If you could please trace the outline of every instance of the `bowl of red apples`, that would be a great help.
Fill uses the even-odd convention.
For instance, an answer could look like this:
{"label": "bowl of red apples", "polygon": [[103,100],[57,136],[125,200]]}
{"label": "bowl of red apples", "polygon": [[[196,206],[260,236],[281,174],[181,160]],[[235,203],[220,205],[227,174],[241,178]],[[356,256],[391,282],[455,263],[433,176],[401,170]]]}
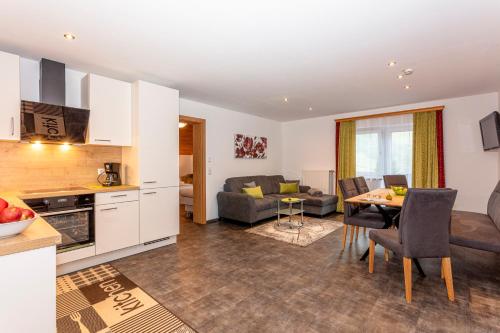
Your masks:
{"label": "bowl of red apples", "polygon": [[4,199],[0,198],[0,238],[4,238],[16,235],[20,233],[30,226],[36,219],[38,217],[32,210],[24,208],[11,205]]}

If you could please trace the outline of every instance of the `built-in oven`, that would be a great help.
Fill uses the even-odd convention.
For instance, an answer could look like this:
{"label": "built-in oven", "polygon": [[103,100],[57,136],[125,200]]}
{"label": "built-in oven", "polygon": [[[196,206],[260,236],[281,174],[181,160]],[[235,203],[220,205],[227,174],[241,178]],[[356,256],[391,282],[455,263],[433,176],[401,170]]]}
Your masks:
{"label": "built-in oven", "polygon": [[94,245],[95,240],[94,207],[94,194],[87,194],[83,195],[73,195],[33,199],[28,199],[24,202],[29,206],[62,235],[62,242],[57,247],[57,252],[60,253],[88,246]]}

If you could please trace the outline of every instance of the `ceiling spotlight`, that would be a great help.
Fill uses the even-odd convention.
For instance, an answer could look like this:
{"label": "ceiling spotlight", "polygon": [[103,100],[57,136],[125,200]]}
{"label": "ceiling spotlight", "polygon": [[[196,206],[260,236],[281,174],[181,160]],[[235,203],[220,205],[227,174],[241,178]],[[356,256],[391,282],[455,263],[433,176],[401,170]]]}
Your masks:
{"label": "ceiling spotlight", "polygon": [[178,126],[179,128],[183,128],[187,126],[187,123],[183,122],[179,122]]}
{"label": "ceiling spotlight", "polygon": [[66,33],[63,35],[65,39],[70,40],[75,40],[76,38],[76,36],[70,33]]}
{"label": "ceiling spotlight", "polygon": [[309,107],[308,110],[311,111],[314,109],[311,107]]}
{"label": "ceiling spotlight", "polygon": [[402,72],[404,75],[411,75],[413,73],[413,69],[409,68],[404,69]]}
{"label": "ceiling spotlight", "polygon": [[403,79],[404,75],[403,74],[399,74],[398,77],[398,79]]}
{"label": "ceiling spotlight", "polygon": [[288,102],[288,98],[286,96],[284,99],[284,102]]}
{"label": "ceiling spotlight", "polygon": [[390,61],[388,64],[389,67],[394,67],[396,65],[396,61]]}
{"label": "ceiling spotlight", "polygon": [[407,90],[409,90],[411,88],[410,85],[406,85],[403,87]]}

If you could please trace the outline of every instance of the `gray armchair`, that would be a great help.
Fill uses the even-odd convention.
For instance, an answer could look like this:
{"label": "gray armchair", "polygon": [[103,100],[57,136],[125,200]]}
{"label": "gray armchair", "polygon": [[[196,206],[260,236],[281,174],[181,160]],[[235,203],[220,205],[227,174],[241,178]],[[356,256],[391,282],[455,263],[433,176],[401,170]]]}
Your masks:
{"label": "gray armchair", "polygon": [[408,183],[407,179],[405,175],[385,175],[383,176],[385,187],[387,188],[391,188],[391,186],[400,186],[408,188]]}
{"label": "gray armchair", "polygon": [[[354,230],[356,230],[356,236],[359,231],[359,227],[364,227],[377,229],[385,227],[385,218],[378,212],[374,212],[364,209],[359,206],[344,202],[344,222],[343,245],[342,249],[345,249],[348,228],[349,224],[351,226],[350,241],[351,245],[353,241]],[[339,180],[339,186],[345,200],[355,196],[360,195],[354,181],[351,177],[346,179]]]}
{"label": "gray armchair", "polygon": [[401,212],[399,229],[373,230],[369,232],[370,243],[369,266],[369,272],[373,274],[374,266],[375,243],[382,245],[386,250],[390,250],[403,257],[403,262],[405,281],[405,291],[407,304],[411,302],[412,292],[412,278],[411,271],[412,259],[423,258],[442,258],[441,268],[446,284],[449,299],[453,302],[454,296],[449,245],[450,235],[450,222],[457,191],[450,189],[409,189],[405,198]]}

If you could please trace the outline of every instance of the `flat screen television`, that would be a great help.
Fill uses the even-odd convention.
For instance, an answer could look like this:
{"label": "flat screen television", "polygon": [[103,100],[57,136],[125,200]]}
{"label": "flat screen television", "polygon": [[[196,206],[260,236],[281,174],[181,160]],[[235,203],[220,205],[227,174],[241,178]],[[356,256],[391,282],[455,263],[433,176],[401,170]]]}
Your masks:
{"label": "flat screen television", "polygon": [[500,148],[500,116],[499,112],[495,111],[479,121],[481,131],[483,146],[484,151],[492,150]]}

